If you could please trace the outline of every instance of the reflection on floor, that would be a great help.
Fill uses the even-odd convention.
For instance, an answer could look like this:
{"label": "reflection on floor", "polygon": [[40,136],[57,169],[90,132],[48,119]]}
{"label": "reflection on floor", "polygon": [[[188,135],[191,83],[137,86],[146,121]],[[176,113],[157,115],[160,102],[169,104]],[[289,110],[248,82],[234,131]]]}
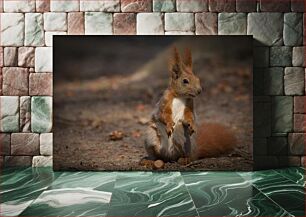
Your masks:
{"label": "reflection on floor", "polygon": [[0,216],[128,216],[305,216],[305,169],[299,167],[276,170],[270,170],[254,172],[53,172],[51,168],[41,168],[5,169],[1,173],[0,202],[1,200]]}

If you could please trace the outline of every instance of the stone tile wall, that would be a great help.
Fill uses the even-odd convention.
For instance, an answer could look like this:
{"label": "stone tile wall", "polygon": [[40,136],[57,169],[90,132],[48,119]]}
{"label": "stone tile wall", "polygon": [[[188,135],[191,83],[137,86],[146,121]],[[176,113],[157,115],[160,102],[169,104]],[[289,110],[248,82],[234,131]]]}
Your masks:
{"label": "stone tile wall", "polygon": [[141,0],[0,0],[0,46],[0,164],[7,166],[39,166],[52,165],[52,35],[114,34],[123,35],[143,34],[162,35],[254,35],[254,157],[257,168],[265,168],[289,165],[305,165],[305,115],[305,30],[304,25],[306,18],[303,0]]}

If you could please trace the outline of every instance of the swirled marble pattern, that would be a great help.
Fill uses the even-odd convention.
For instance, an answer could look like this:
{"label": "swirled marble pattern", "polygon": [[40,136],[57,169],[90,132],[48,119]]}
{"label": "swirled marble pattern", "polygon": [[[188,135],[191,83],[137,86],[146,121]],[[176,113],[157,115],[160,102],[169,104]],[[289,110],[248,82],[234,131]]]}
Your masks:
{"label": "swirled marble pattern", "polygon": [[264,171],[255,172],[251,174],[243,177],[272,200],[284,208],[286,211],[295,216],[305,216],[305,189],[302,183],[299,184],[287,178],[279,172],[270,170]]}
{"label": "swirled marble pattern", "polygon": [[21,177],[29,174],[30,172],[31,174],[32,168],[27,167],[29,168],[17,168],[19,169],[14,168],[10,168],[4,169],[6,170],[2,172],[0,177],[1,185],[6,183],[10,178],[15,178],[13,179],[17,180]]}
{"label": "swirled marble pattern", "polygon": [[51,168],[26,168],[28,169],[9,170],[2,172],[1,177],[0,200],[1,198],[0,212],[1,210],[0,216],[14,216],[18,215],[36,199],[42,192],[48,188],[48,187],[57,176],[58,174],[52,172]]}
{"label": "swirled marble pattern", "polygon": [[51,216],[55,215],[60,216],[105,216],[108,209],[111,196],[111,192],[105,192],[91,189],[87,188],[63,188],[65,189],[48,190],[43,192],[31,206],[26,209],[20,215],[27,216],[36,216],[38,212],[40,216]]}
{"label": "swirled marble pattern", "polygon": [[35,216],[35,214],[39,213],[44,216],[52,216],[56,215],[61,216],[105,216],[109,208],[109,204],[111,199],[112,191],[116,178],[116,173],[96,172],[98,173],[90,172],[64,172],[50,185],[48,189],[41,194],[31,205],[20,214],[24,216]]}
{"label": "swirled marble pattern", "polygon": [[276,170],[276,172],[280,173],[280,174],[289,179],[300,185],[303,185],[304,188],[306,183],[305,176],[305,169],[298,167],[294,168],[292,168],[282,169]]}
{"label": "swirled marble pattern", "polygon": [[242,177],[235,173],[227,172],[217,172],[215,173],[206,172],[202,173],[184,173],[183,176],[187,187],[190,193],[200,215],[201,216],[288,216],[288,213],[264,195],[259,192],[251,183],[243,179]]}
{"label": "swirled marble pattern", "polygon": [[1,185],[0,192],[1,203],[0,216],[126,216],[262,216],[305,216],[305,169],[296,167],[287,169],[252,172],[127,172],[53,172],[51,168],[37,168],[5,169],[1,174]]}
{"label": "swirled marble pattern", "polygon": [[141,172],[119,173],[116,181],[111,202],[111,206],[108,215],[111,216],[198,216],[196,209],[182,178],[180,172],[167,172],[163,173]]}

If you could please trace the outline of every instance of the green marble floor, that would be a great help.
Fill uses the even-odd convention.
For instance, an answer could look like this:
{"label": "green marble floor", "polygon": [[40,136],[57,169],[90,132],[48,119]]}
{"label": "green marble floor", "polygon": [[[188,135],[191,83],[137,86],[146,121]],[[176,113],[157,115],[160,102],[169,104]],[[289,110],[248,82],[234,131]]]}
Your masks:
{"label": "green marble floor", "polygon": [[1,171],[0,204],[0,216],[305,216],[305,169],[298,167],[284,169],[249,172],[53,172],[51,168],[32,168],[6,169]]}

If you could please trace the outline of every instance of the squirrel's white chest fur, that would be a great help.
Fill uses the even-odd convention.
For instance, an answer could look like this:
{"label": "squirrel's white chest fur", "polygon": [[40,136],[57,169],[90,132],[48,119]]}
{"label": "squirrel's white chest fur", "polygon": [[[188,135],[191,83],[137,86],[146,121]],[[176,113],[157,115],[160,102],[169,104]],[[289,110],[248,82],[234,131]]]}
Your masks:
{"label": "squirrel's white chest fur", "polygon": [[186,99],[182,98],[174,98],[172,102],[172,119],[175,125],[177,124],[179,120],[183,120],[184,118],[184,112],[186,105]]}

